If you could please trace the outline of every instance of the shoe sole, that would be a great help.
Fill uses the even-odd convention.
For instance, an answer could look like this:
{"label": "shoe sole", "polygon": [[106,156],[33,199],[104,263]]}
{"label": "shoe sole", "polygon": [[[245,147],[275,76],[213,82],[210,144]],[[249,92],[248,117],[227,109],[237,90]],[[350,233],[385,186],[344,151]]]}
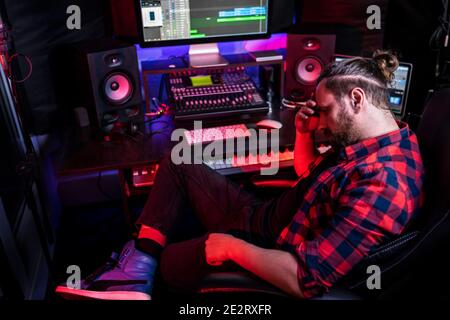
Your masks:
{"label": "shoe sole", "polygon": [[82,300],[86,299],[105,300],[151,300],[151,296],[145,293],[140,292],[126,291],[107,291],[103,292],[99,291],[93,291],[78,289],[73,289],[66,287],[58,286],[55,291],[55,292],[63,297],[63,298],[71,300]]}

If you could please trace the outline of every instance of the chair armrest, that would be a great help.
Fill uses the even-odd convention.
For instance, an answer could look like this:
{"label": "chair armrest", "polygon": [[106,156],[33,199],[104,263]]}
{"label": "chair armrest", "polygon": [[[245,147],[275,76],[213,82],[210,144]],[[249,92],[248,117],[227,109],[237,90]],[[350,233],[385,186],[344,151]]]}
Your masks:
{"label": "chair armrest", "polygon": [[296,183],[297,181],[279,179],[276,179],[272,180],[266,180],[252,181],[252,183],[255,187],[262,188],[285,188],[285,189],[293,187]]}
{"label": "chair armrest", "polygon": [[[218,272],[207,274],[202,281],[199,288],[198,293],[203,294],[234,294],[239,293],[258,294],[262,294],[285,299],[294,299],[294,298],[283,292],[281,290],[250,273],[245,271],[237,271],[233,272]],[[362,298],[356,294],[351,292],[344,288],[338,287],[333,287],[330,291],[322,296],[311,299],[314,300],[359,300]]]}
{"label": "chair armrest", "polygon": [[266,188],[285,189],[293,187],[297,182],[297,177],[294,171],[292,169],[289,171],[284,171],[272,176],[268,176],[256,175],[250,178],[251,185],[257,188]]}
{"label": "chair armrest", "polygon": [[262,293],[272,295],[289,297],[278,288],[277,288],[248,272],[242,271],[236,271],[234,272],[216,272],[208,274],[201,282],[198,292],[201,293],[237,293],[241,292],[254,293]]}

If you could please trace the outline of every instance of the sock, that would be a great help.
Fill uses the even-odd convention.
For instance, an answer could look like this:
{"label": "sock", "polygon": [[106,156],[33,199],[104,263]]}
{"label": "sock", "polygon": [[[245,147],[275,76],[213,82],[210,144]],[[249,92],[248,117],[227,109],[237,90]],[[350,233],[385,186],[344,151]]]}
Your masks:
{"label": "sock", "polygon": [[155,258],[158,258],[163,249],[163,247],[153,240],[142,238],[136,240],[136,249],[150,255]]}
{"label": "sock", "polygon": [[138,239],[136,241],[136,248],[141,251],[150,255],[156,258],[160,255],[165,245],[166,241],[166,237],[159,231],[153,228],[143,225],[142,225],[138,235]]}

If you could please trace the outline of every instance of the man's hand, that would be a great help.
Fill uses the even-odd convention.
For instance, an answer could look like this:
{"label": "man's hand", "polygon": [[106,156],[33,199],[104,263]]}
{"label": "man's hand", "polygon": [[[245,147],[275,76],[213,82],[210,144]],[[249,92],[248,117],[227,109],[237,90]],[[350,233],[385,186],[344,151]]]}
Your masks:
{"label": "man's hand", "polygon": [[231,259],[230,255],[230,251],[233,245],[235,245],[237,239],[231,235],[218,233],[211,233],[205,243],[205,252],[206,260],[208,264],[214,266],[218,266],[224,264],[222,263]]}
{"label": "man's hand", "polygon": [[314,131],[318,128],[319,124],[319,117],[313,115],[317,112],[313,109],[317,106],[316,101],[310,100],[306,102],[305,106],[302,106],[297,113],[295,119],[295,124],[297,132],[303,134],[310,133]]}
{"label": "man's hand", "polygon": [[209,265],[216,266],[222,265],[226,261],[230,260],[267,281],[278,287],[284,291],[297,297],[303,297],[299,284],[299,280],[297,274],[299,265],[295,256],[289,252],[273,249],[266,249],[256,246],[241,239],[225,234],[214,233],[209,235],[205,243],[205,250],[206,260]]}

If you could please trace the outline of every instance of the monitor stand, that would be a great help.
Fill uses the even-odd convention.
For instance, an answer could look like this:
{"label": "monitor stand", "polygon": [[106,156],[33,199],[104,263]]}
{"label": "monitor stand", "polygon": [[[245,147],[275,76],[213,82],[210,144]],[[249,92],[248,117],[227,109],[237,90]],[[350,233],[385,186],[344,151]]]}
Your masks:
{"label": "monitor stand", "polygon": [[211,44],[206,44],[190,45],[189,51],[189,55],[190,67],[195,68],[214,67],[225,66],[229,64],[227,60],[220,54],[219,49],[217,43],[209,43]]}

